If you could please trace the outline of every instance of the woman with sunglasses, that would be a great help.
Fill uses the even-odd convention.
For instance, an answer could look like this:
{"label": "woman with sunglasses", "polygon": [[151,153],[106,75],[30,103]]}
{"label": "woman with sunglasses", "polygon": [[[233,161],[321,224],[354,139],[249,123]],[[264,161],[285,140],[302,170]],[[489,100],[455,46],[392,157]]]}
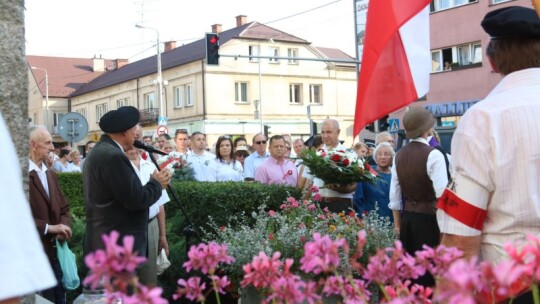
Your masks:
{"label": "woman with sunglasses", "polygon": [[211,162],[209,166],[214,172],[217,181],[243,181],[243,169],[242,164],[238,161],[236,161],[235,156],[233,150],[233,143],[229,136],[222,136],[218,138],[216,145],[216,158]]}

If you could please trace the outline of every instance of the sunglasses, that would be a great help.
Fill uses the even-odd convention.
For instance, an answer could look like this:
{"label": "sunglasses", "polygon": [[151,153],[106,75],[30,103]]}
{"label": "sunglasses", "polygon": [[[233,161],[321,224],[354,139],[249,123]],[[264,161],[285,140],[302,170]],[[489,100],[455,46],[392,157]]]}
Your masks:
{"label": "sunglasses", "polygon": [[262,145],[260,144],[265,144],[268,142],[266,141],[256,141],[255,144]]}
{"label": "sunglasses", "polygon": [[245,158],[249,155],[243,153],[239,153],[235,155],[238,157]]}

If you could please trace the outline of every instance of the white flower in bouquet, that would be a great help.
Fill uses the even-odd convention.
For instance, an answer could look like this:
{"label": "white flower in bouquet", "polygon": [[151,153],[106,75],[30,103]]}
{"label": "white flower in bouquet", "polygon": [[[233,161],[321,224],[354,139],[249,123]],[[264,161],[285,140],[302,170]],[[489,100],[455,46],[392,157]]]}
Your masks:
{"label": "white flower in bouquet", "polygon": [[174,175],[175,171],[177,168],[185,166],[186,164],[185,156],[181,153],[177,152],[172,152],[164,156],[157,160],[160,170],[169,170],[171,175]]}

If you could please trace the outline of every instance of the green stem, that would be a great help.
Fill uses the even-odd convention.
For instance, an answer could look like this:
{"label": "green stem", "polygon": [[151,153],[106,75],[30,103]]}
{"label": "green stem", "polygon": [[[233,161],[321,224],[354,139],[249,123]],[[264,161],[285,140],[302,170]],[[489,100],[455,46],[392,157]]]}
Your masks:
{"label": "green stem", "polygon": [[390,301],[390,297],[384,288],[384,285],[382,284],[378,284],[379,287],[384,296],[387,301]]}
{"label": "green stem", "polygon": [[534,302],[534,304],[540,304],[540,297],[538,285],[534,284],[533,284],[531,288],[533,296]]}
{"label": "green stem", "polygon": [[212,284],[214,288],[214,292],[216,296],[216,299],[218,304],[221,304],[220,298],[216,282],[214,278],[212,276]]}

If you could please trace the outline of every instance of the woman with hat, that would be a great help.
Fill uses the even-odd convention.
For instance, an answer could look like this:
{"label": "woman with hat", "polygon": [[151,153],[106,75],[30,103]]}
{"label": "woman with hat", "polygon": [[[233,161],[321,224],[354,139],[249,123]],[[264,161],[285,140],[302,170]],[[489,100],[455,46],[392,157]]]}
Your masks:
{"label": "woman with hat", "polygon": [[250,153],[247,147],[248,146],[239,146],[237,147],[236,147],[234,155],[235,155],[235,160],[239,162],[242,166],[243,168],[245,159],[250,155]]}

